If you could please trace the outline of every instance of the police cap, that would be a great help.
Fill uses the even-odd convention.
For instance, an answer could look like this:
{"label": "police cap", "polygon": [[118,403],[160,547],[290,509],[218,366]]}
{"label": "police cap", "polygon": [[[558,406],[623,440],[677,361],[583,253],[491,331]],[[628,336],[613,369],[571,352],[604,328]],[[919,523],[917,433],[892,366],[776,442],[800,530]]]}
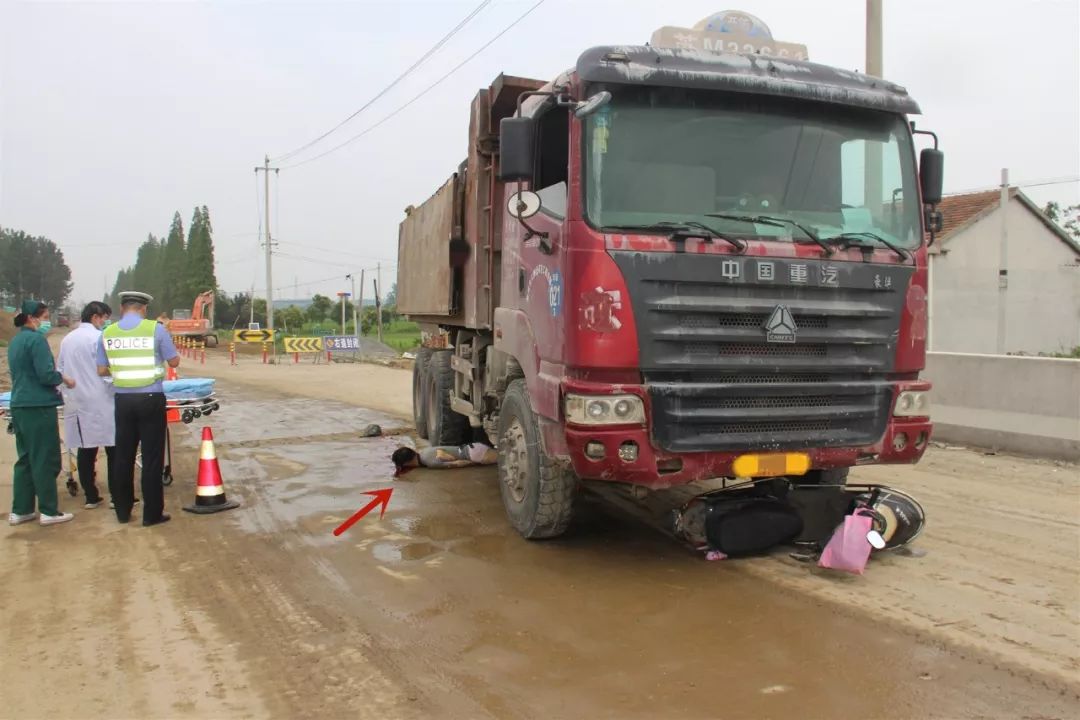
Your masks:
{"label": "police cap", "polygon": [[119,293],[119,296],[121,305],[136,304],[143,305],[147,305],[153,300],[152,296],[146,293],[134,291],[124,291]]}

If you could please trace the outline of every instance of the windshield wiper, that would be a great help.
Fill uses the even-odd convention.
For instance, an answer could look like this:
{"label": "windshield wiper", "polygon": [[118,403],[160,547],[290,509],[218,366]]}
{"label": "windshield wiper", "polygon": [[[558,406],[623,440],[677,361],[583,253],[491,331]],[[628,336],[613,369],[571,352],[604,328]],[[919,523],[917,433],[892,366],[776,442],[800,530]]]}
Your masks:
{"label": "windshield wiper", "polygon": [[869,239],[879,243],[890,250],[897,254],[900,259],[905,261],[909,259],[909,255],[905,250],[886,239],[879,234],[867,231],[860,231],[856,232],[846,232],[823,239],[824,242],[830,242],[838,240],[844,241],[842,247],[861,247],[865,248],[871,247],[857,240],[862,239]]}
{"label": "windshield wiper", "polygon": [[794,227],[803,233],[811,240],[822,248],[827,256],[832,254],[833,250],[829,245],[825,244],[813,230],[794,220],[777,216],[744,214],[710,213],[707,217],[748,222],[777,227],[784,227],[789,226]]}
{"label": "windshield wiper", "polygon": [[694,221],[662,221],[651,224],[643,225],[627,225],[605,226],[609,229],[620,230],[657,230],[669,232],[669,239],[675,240],[690,237],[700,237],[707,240],[720,239],[729,243],[741,253],[746,251],[746,244],[741,240],[721,234],[706,224]]}

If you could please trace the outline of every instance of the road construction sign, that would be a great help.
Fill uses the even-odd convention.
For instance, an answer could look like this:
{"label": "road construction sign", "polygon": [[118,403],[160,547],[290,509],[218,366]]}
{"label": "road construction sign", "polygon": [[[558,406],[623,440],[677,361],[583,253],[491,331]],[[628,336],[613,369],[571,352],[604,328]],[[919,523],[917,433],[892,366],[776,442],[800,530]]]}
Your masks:
{"label": "road construction sign", "polygon": [[262,329],[258,330],[234,330],[234,342],[254,343],[269,342],[273,340],[274,335],[274,331],[267,329]]}
{"label": "road construction sign", "polygon": [[289,338],[284,338],[284,351],[287,353],[310,353],[314,352],[318,353],[323,351],[323,338],[319,337],[293,337]]}
{"label": "road construction sign", "polygon": [[324,338],[326,352],[355,352],[359,351],[359,339],[355,336],[328,336]]}

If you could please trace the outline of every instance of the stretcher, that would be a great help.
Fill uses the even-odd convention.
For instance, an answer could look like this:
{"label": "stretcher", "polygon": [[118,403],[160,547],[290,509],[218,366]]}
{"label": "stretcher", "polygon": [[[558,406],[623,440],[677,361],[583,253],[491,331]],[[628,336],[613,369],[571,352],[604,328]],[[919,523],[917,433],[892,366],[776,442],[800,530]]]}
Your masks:
{"label": "stretcher", "polygon": [[[173,482],[171,467],[171,435],[168,425],[178,423],[189,424],[194,420],[220,410],[221,402],[217,397],[214,388],[214,380],[207,378],[187,378],[175,380],[168,380],[163,383],[166,399],[166,418],[167,422],[165,446],[166,458],[163,470],[162,483],[167,486]],[[76,470],[75,451],[64,444],[64,433],[60,432],[61,446],[68,459],[67,488],[72,497],[77,494],[78,487],[74,478]],[[7,418],[7,432],[13,435],[14,429],[8,416],[11,392],[0,393],[0,418]],[[58,408],[59,422],[63,422],[63,405]],[[136,466],[142,468],[141,452],[136,457]]]}

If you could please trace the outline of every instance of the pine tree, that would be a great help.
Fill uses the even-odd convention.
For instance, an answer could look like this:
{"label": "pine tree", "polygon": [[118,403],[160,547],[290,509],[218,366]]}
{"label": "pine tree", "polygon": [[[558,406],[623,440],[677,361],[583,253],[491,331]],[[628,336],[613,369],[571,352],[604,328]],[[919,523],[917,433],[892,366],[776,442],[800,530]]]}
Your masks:
{"label": "pine tree", "polygon": [[212,228],[207,207],[195,208],[189,231],[186,264],[186,285],[193,301],[194,296],[208,290],[213,290],[217,287],[214,264],[214,253],[212,237]]}
{"label": "pine tree", "polygon": [[155,298],[148,310],[148,316],[153,316],[165,311],[161,299],[163,281],[162,266],[163,246],[152,233],[145,242],[139,248],[134,268],[130,278],[131,286],[120,290],[133,290],[150,294]]}
{"label": "pine tree", "polygon": [[186,248],[182,220],[180,214],[176,212],[172,221],[167,239],[165,243],[162,259],[162,271],[163,289],[161,306],[164,312],[169,313],[171,318],[173,309],[191,307],[193,298],[189,296],[185,282],[186,272]]}

